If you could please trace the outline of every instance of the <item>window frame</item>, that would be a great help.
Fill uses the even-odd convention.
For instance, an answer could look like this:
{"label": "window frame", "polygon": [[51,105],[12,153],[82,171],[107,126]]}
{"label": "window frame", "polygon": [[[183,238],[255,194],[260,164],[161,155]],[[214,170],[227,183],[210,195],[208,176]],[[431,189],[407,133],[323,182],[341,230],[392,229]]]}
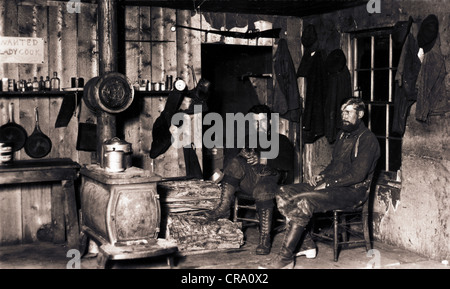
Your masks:
{"label": "window frame", "polygon": [[[374,106],[378,106],[385,107],[385,128],[383,136],[374,132],[378,140],[384,140],[384,160],[378,160],[384,162],[384,171],[390,171],[391,161],[391,153],[396,160],[400,165],[399,170],[402,163],[401,154],[396,157],[392,152],[393,149],[390,148],[391,140],[398,141],[402,144],[402,136],[393,136],[390,131],[392,127],[392,119],[391,114],[394,110],[394,102],[395,72],[398,67],[393,65],[393,52],[392,27],[384,27],[380,28],[349,32],[347,34],[347,39],[348,65],[350,69],[354,96],[361,97],[358,82],[358,71],[363,71],[359,68],[358,56],[361,51],[358,51],[358,39],[370,37],[370,69],[364,69],[370,71],[370,97],[369,101],[365,101],[367,108],[367,126],[372,131],[372,111]],[[389,35],[389,57],[388,66],[380,69],[387,69],[389,74],[388,97],[386,101],[379,100],[375,101],[375,72],[381,68],[375,68],[375,39],[378,37],[385,37]],[[382,141],[379,146],[383,146]]]}

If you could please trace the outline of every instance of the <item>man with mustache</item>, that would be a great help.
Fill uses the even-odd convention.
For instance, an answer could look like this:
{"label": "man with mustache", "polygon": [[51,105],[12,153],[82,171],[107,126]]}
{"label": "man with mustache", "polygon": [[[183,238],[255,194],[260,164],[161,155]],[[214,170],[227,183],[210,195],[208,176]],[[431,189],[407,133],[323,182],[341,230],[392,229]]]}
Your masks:
{"label": "man with mustache", "polygon": [[[342,128],[338,135],[333,151],[331,163],[318,175],[312,177],[308,183],[295,184],[282,186],[276,198],[278,209],[289,221],[283,243],[279,253],[276,258],[260,268],[284,268],[288,269],[293,268],[296,255],[306,255],[309,259],[316,256],[316,248],[308,233],[305,237],[301,252],[295,253],[304,231],[314,213],[346,208],[354,206],[364,202],[367,189],[370,185],[380,152],[379,144],[375,135],[367,128],[362,120],[365,109],[365,103],[359,98],[350,98],[341,105]],[[305,246],[310,248],[304,250]]]}

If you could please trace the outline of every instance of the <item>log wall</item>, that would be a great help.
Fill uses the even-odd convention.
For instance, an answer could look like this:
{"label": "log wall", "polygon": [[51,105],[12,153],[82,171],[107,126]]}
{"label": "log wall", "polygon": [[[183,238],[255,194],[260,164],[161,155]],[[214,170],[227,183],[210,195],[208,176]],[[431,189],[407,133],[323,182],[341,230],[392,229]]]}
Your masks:
{"label": "log wall", "polygon": [[[126,61],[123,73],[134,83],[144,79],[153,82],[164,81],[166,75],[180,76],[186,81],[189,89],[194,87],[193,70],[197,81],[201,79],[201,44],[208,43],[272,46],[274,54],[277,47],[277,39],[245,40],[185,29],[170,30],[174,24],[212,30],[227,30],[245,32],[249,29],[261,28],[265,30],[272,27],[260,27],[261,23],[281,29],[280,37],[286,37],[295,66],[299,65],[301,57],[300,42],[301,18],[220,13],[209,13],[164,8],[127,6],[124,11],[125,23],[124,42]],[[45,58],[43,64],[0,64],[0,75],[7,78],[22,79],[51,75],[54,71],[58,72],[62,88],[69,87],[71,77],[83,77],[86,82],[99,74],[99,64],[97,34],[97,4],[81,3],[80,13],[69,13],[65,1],[35,0],[0,0],[0,36],[43,37],[45,42]],[[51,183],[16,186],[5,186],[0,184],[0,245],[34,242],[37,238],[37,229],[52,222],[51,209],[53,195],[60,195],[60,185]],[[95,154],[75,150],[78,131],[78,121],[96,120],[82,103],[66,127],[60,128],[53,127],[64,97],[18,97],[0,96],[0,126],[8,122],[8,103],[13,102],[15,106],[14,119],[31,134],[34,128],[34,107],[39,107],[41,129],[52,140],[53,148],[47,158],[68,157],[81,164],[89,164],[96,161]],[[146,169],[165,177],[185,176],[183,149],[172,148],[156,159],[151,159],[148,154],[151,147],[153,123],[163,109],[167,96],[136,97],[131,108],[117,117],[121,120],[120,134],[133,145],[133,165]],[[297,126],[283,121],[281,132],[290,136],[293,142],[298,142],[296,135]],[[22,149],[15,154],[15,159],[30,159]],[[262,90],[263,97],[270,103],[271,92]],[[196,149],[201,164],[202,160],[201,147]],[[297,144],[297,159],[301,159]]]}
{"label": "log wall", "polygon": [[[18,80],[50,75],[51,77],[54,71],[58,72],[61,83],[61,88],[70,87],[71,77],[82,77],[86,80],[98,75],[98,59],[96,49],[97,20],[96,13],[96,5],[81,2],[81,9],[84,13],[69,13],[65,2],[47,1],[38,1],[0,0],[0,35],[4,36],[44,38],[45,44],[44,64],[24,64],[4,63],[0,64],[0,76]],[[51,183],[26,185],[6,186],[0,184],[0,244],[12,244],[24,242],[32,242],[37,240],[37,231],[42,225],[51,223],[51,195],[58,195],[61,190],[60,185]],[[75,147],[78,127],[77,122],[78,118],[74,114],[67,127],[59,128],[54,127],[63,97],[10,97],[1,95],[0,100],[0,125],[7,123],[9,119],[8,112],[8,103],[14,103],[14,121],[23,126],[29,135],[33,132],[35,125],[34,107],[39,107],[39,122],[41,130],[51,139],[53,146],[51,152],[46,158],[68,157],[79,163],[91,163],[91,153],[87,152],[77,151]],[[23,149],[15,153],[15,159],[30,159]]]}

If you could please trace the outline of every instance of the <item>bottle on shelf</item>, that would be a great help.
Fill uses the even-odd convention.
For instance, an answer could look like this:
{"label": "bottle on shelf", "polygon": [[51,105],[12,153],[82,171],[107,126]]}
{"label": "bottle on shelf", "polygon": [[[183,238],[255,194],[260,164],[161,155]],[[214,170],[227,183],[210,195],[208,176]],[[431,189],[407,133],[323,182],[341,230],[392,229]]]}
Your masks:
{"label": "bottle on shelf", "polygon": [[39,85],[39,91],[43,91],[45,86],[45,82],[43,76],[40,76]]}
{"label": "bottle on shelf", "polygon": [[39,91],[39,82],[37,78],[38,77],[34,77],[32,84],[32,91],[35,92]]}
{"label": "bottle on shelf", "polygon": [[29,91],[32,91],[33,85],[30,77],[27,82],[27,89],[25,90]]}
{"label": "bottle on shelf", "polygon": [[51,82],[49,76],[46,76],[46,78],[44,82],[44,90],[46,91],[50,91],[51,89]]}
{"label": "bottle on shelf", "polygon": [[26,81],[22,79],[23,80],[19,80],[19,91],[21,92],[25,92],[26,90]]}
{"label": "bottle on shelf", "polygon": [[55,73],[54,71],[53,76],[51,80],[51,90],[54,91],[59,91],[60,89],[60,79],[59,79],[56,71]]}

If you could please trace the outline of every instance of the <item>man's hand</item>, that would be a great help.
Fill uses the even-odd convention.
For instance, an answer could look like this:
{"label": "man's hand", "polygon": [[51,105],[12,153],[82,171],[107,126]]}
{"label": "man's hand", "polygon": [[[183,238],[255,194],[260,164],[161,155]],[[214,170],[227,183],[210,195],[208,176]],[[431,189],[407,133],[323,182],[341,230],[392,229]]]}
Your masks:
{"label": "man's hand", "polygon": [[322,181],[323,180],[323,176],[321,175],[316,175],[312,177],[308,182],[308,184],[314,187],[316,187],[318,182]]}
{"label": "man's hand", "polygon": [[259,159],[257,155],[255,154],[251,154],[247,159],[247,163],[251,165],[254,165],[259,164]]}
{"label": "man's hand", "polygon": [[321,184],[320,185],[315,187],[314,190],[321,190],[326,188],[326,183],[325,182]]}

